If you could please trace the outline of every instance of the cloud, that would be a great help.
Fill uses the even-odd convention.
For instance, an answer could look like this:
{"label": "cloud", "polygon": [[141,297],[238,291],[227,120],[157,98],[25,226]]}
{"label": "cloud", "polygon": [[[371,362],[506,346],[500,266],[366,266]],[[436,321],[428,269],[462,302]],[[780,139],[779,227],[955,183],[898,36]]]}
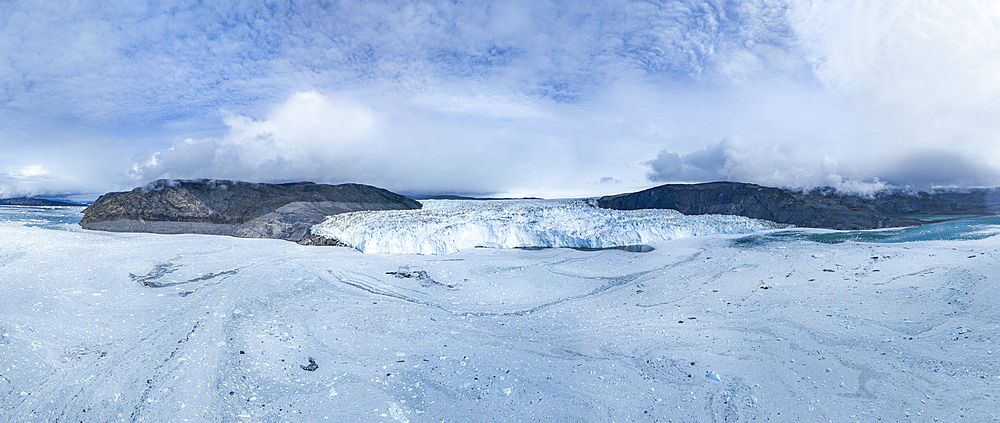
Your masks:
{"label": "cloud", "polygon": [[[439,122],[431,122],[429,129],[419,110],[397,109],[398,105],[382,104],[379,111],[349,95],[330,96],[314,92],[297,92],[285,102],[277,105],[262,119],[257,120],[243,115],[230,114],[223,120],[228,129],[224,137],[181,140],[164,150],[153,153],[136,161],[126,177],[132,184],[142,184],[158,178],[219,178],[261,181],[284,181],[307,180],[326,182],[365,182],[407,188],[433,186],[443,173],[451,177],[463,172],[475,173],[474,167],[492,168],[470,152],[483,148],[475,135],[461,146],[454,142],[442,143],[434,137],[444,135]],[[468,129],[466,119],[455,119],[453,130]],[[474,189],[476,184],[469,183],[465,189]],[[393,114],[391,122],[386,115]]]}
{"label": "cloud", "polygon": [[885,164],[884,168],[879,173],[892,185],[918,188],[935,187],[957,187],[1000,186],[1000,170],[990,164],[982,157],[972,154],[941,150],[916,150],[902,154],[891,162]]}
{"label": "cloud", "polygon": [[302,92],[294,95],[286,102],[274,108],[266,118],[258,121],[245,116],[232,114],[225,117],[224,122],[229,129],[225,137],[194,140],[189,138],[176,142],[168,149],[154,153],[134,164],[127,178],[138,183],[160,178],[194,178],[207,177],[274,181],[307,179],[332,180],[349,178],[358,156],[364,147],[376,147],[365,144],[372,139],[376,117],[370,109],[348,99],[335,99],[312,92]]}
{"label": "cloud", "polygon": [[[107,139],[80,137],[87,142],[57,144],[38,142],[31,138],[24,138],[16,131],[4,131],[0,136],[0,198],[28,196],[62,197],[71,196],[76,200],[90,200],[107,191],[108,181],[122,172],[122,164],[112,145]],[[67,138],[74,134],[60,134]]]}
{"label": "cloud", "polygon": [[798,189],[805,189],[821,186],[830,186],[846,192],[868,194],[886,187],[885,183],[875,176],[870,176],[864,179],[845,177],[839,173],[837,161],[828,157],[818,157],[813,152],[795,145],[775,143],[761,144],[745,141],[736,136],[727,136],[718,143],[701,150],[682,155],[665,150],[660,151],[655,159],[645,162],[652,169],[647,175],[648,179],[655,182],[691,182],[738,181]]}
{"label": "cloud", "polygon": [[33,164],[7,170],[2,174],[0,174],[0,198],[18,197],[36,195],[42,191],[40,187],[51,180],[49,173],[43,165]]}
{"label": "cloud", "polygon": [[[784,101],[767,101],[768,93],[751,93],[750,101],[765,109],[781,103],[783,110],[771,112],[751,108],[728,116],[738,120],[718,126],[728,134],[722,141],[699,145],[699,141],[667,140],[653,159],[646,161],[650,181],[701,181],[727,179],[791,187],[829,186],[865,191],[880,184],[915,188],[989,186],[1000,184],[1000,122],[988,116],[1000,115],[1000,75],[993,70],[1000,68],[1000,38],[995,24],[1000,21],[1000,6],[974,2],[787,1],[783,17],[795,41],[789,45],[771,45],[799,55],[819,89],[811,87],[807,80],[793,81]],[[740,82],[744,88],[767,87],[759,76]],[[720,105],[723,109],[741,91],[729,89]],[[741,114],[752,115],[759,124],[738,121]],[[699,113],[698,120],[711,121],[711,114]],[[687,136],[702,141],[709,132]]]}
{"label": "cloud", "polygon": [[251,113],[283,100],[290,92],[313,90],[332,92],[362,87],[422,92],[446,86],[476,91],[481,87],[563,101],[578,101],[622,75],[711,79],[723,74],[741,78],[753,77],[761,68],[785,66],[792,56],[770,61],[794,41],[783,18],[785,8],[780,2],[759,0],[734,4],[697,0],[662,2],[466,2],[432,1],[409,4],[351,1],[326,4],[308,2],[226,3],[202,6],[181,1],[149,4],[130,2],[5,2],[0,9],[7,18],[0,30],[0,49],[7,56],[0,63],[1,99],[7,119],[67,119],[82,125],[163,125],[166,121],[193,120],[221,108]]}
{"label": "cloud", "polygon": [[1000,74],[994,71],[1000,66],[1000,5],[988,2],[925,1],[921,2],[861,1],[792,1],[788,21],[795,31],[804,58],[810,65],[816,78],[834,96],[845,101],[859,135],[876,152],[890,156],[915,150],[941,150],[965,154],[975,151],[977,155],[987,156],[995,168],[1000,165],[1000,122],[988,117],[1000,114]]}
{"label": "cloud", "polygon": [[640,167],[623,171],[619,165],[636,159],[644,148],[598,142],[613,133],[621,135],[634,129],[611,126],[606,119],[586,112],[545,113],[545,105],[480,98],[429,97],[409,99],[392,96],[298,92],[259,119],[233,114],[224,119],[228,131],[222,137],[179,140],[165,149],[135,157],[122,185],[137,186],[159,178],[217,178],[272,182],[307,180],[332,183],[359,182],[411,193],[441,193],[566,196],[593,194],[599,185],[611,183],[633,186],[644,183]]}
{"label": "cloud", "polygon": [[[294,2],[193,4],[184,1],[155,3],[0,2],[0,52],[0,124],[16,133],[0,140],[19,166],[33,153],[28,143],[55,153],[41,161],[61,181],[82,181],[86,190],[119,189],[152,175],[184,177],[212,174],[268,180],[301,178],[348,179],[418,190],[463,190],[468,192],[531,191],[542,178],[549,193],[564,183],[567,192],[583,192],[577,185],[599,185],[600,178],[610,176],[632,186],[643,183],[639,162],[648,149],[647,119],[626,126],[620,123],[636,109],[608,112],[605,100],[632,106],[636,100],[614,100],[619,87],[651,87],[735,77],[746,79],[769,71],[774,54],[791,41],[787,33],[767,35],[770,26],[782,26],[780,9],[758,9],[709,1],[688,0],[659,3],[629,2],[467,2],[433,1],[408,4],[350,1],[331,3]],[[298,126],[276,110],[296,93],[325,93],[346,112],[351,107],[376,118],[368,132],[346,134],[340,141],[295,132]],[[97,139],[104,140],[104,157],[71,154]],[[100,165],[83,173],[71,163],[84,158]],[[749,53],[740,49],[752,37],[756,43]],[[295,107],[305,116],[310,112],[304,103]],[[774,2],[756,2],[749,5],[759,8]],[[650,113],[669,112],[662,104]]]}
{"label": "cloud", "polygon": [[54,172],[48,168],[49,164],[41,164],[37,162],[27,161],[32,164],[12,163],[0,160],[0,198],[25,197],[37,196],[60,197],[78,193],[92,193],[86,189],[93,181],[82,181],[76,178],[82,176],[90,176],[85,169],[75,169],[71,166],[61,166],[61,172]]}
{"label": "cloud", "polygon": [[[816,160],[805,157],[806,153],[791,145],[783,145],[776,143],[761,144],[745,141],[736,135],[729,135],[716,144],[710,145],[703,149],[682,155],[665,150],[661,151],[656,158],[646,163],[652,170],[647,176],[651,181],[676,182],[698,182],[724,180],[732,180],[754,182],[769,185],[792,186],[797,183],[806,186],[825,182],[833,175],[837,164],[831,159]],[[816,163],[815,168],[802,168],[801,163]]]}
{"label": "cloud", "polygon": [[44,166],[35,164],[21,167],[21,168],[15,171],[8,172],[8,176],[14,179],[29,179],[43,177],[49,174],[49,173]]}
{"label": "cloud", "polygon": [[[159,177],[221,177],[273,181],[305,179],[372,183],[403,191],[533,195],[598,195],[608,188],[635,189],[666,180],[736,179],[791,186],[893,183],[953,186],[993,184],[1000,160],[1000,35],[1000,7],[992,3],[934,0],[920,2],[803,0],[543,1],[306,2],[222,3],[112,1],[100,3],[0,1],[0,152],[0,184],[10,192],[103,192]],[[13,176],[33,164],[50,172],[45,182]],[[920,157],[941,156],[968,171],[947,171]]]}
{"label": "cloud", "polygon": [[850,166],[843,166],[828,156],[819,156],[817,152],[792,144],[746,142],[735,136],[728,136],[718,143],[683,155],[662,149],[655,158],[644,163],[650,168],[647,178],[654,182],[704,182],[728,180],[799,189],[827,186],[846,192],[869,194],[888,187],[906,188],[919,190],[1000,185],[1000,171],[980,157],[941,150],[909,151],[884,161],[851,161]]}

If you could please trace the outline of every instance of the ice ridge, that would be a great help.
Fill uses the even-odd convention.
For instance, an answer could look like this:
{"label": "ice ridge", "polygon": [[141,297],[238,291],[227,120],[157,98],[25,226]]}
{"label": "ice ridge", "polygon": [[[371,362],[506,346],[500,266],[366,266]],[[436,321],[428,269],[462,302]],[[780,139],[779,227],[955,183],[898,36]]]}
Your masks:
{"label": "ice ridge", "polygon": [[421,210],[361,211],[332,216],[312,228],[313,233],[338,240],[365,253],[400,254],[449,254],[460,250],[478,247],[499,248],[542,247],[606,248],[650,243],[690,236],[726,233],[744,233],[784,226],[771,222],[737,216],[719,215],[687,216],[673,210],[614,210],[597,208],[590,200],[424,200]]}

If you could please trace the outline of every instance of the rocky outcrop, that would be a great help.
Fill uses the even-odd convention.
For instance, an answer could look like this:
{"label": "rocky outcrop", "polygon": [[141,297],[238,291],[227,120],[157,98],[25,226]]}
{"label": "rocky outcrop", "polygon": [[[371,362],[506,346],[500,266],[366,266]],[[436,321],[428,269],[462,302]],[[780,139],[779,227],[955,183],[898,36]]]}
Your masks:
{"label": "rocky outcrop", "polygon": [[126,192],[116,192],[103,195],[85,210],[80,225],[86,229],[120,232],[144,232],[169,234],[184,233],[216,234],[252,238],[276,238],[313,245],[336,245],[335,241],[312,235],[310,228],[331,215],[353,211],[419,209],[422,205],[416,201],[380,188],[358,184],[331,185],[302,182],[279,184],[252,183],[220,180],[159,180],[149,185]]}
{"label": "rocky outcrop", "polygon": [[1000,192],[996,189],[978,189],[961,192],[954,191],[930,193],[883,192],[870,197],[840,194],[827,187],[805,192],[734,182],[716,182],[700,184],[668,184],[633,193],[602,197],[598,201],[598,207],[623,210],[644,209],[673,209],[687,215],[706,214],[720,214],[737,215],[805,227],[851,230],[910,226],[928,223],[915,215],[936,215],[943,216],[996,214],[1000,207]]}

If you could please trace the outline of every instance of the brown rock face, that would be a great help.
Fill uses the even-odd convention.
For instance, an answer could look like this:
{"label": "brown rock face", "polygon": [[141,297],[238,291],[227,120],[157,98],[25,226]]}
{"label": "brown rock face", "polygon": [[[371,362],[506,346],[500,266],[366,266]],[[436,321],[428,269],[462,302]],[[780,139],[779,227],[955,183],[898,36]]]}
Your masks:
{"label": "brown rock face", "polygon": [[126,192],[116,192],[103,195],[85,210],[80,225],[86,229],[120,232],[193,233],[228,235],[240,237],[285,239],[297,242],[317,243],[309,228],[320,222],[327,216],[352,211],[418,209],[422,206],[419,202],[383,189],[359,184],[328,185],[305,182],[271,184],[218,180],[159,180],[149,185]]}

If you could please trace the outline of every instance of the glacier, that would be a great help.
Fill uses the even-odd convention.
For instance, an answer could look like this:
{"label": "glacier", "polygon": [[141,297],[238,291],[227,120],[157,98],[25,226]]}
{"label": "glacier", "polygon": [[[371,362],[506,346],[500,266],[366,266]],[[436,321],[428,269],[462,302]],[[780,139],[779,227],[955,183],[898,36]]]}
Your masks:
{"label": "glacier", "polygon": [[653,251],[469,248],[446,255],[368,254],[349,248],[305,246],[286,241],[189,234],[168,235],[85,231],[75,224],[80,209],[0,209],[0,422],[84,421],[315,422],[560,422],[955,421],[995,421],[1000,388],[1000,288],[999,222],[987,219],[937,224],[859,241],[862,234],[796,229],[683,237],[657,242]]}
{"label": "glacier", "polygon": [[683,237],[716,234],[739,234],[787,226],[765,221],[736,216],[720,215],[686,216],[674,210],[645,210],[623,211],[598,208],[589,200],[422,200],[423,208],[419,210],[365,211],[334,215],[312,228],[313,233],[335,239],[365,253],[441,255],[478,247],[496,248],[563,247],[597,249],[654,243]]}

